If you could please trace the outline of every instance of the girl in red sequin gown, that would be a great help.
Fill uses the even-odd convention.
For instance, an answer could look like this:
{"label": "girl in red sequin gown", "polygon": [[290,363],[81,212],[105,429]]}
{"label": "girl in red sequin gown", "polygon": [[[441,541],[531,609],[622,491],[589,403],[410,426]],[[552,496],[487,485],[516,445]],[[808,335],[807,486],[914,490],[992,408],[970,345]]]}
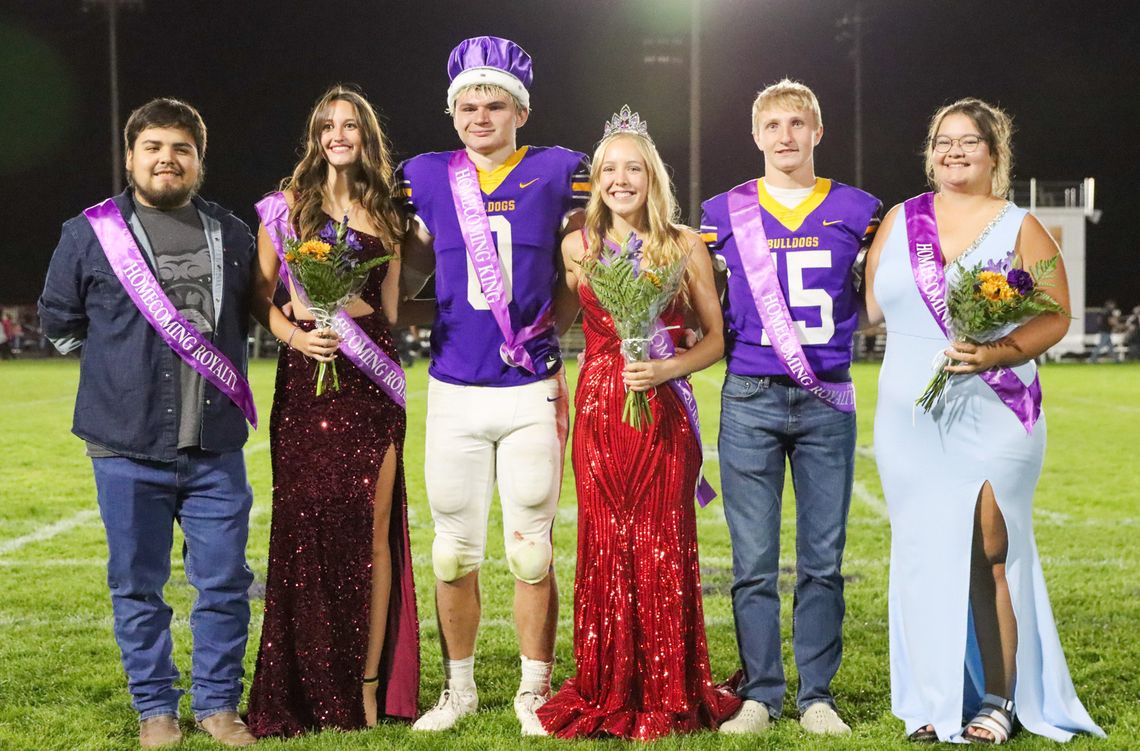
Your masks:
{"label": "girl in red sequin gown", "polygon": [[[675,207],[664,168],[651,141],[641,135],[625,134],[604,138],[593,158],[592,198],[586,215],[591,234],[571,235],[563,244],[569,285],[580,293],[586,349],[575,398],[576,417],[572,453],[579,508],[578,558],[575,584],[574,649],[577,672],[537,713],[548,733],[566,738],[608,736],[648,740],[671,733],[715,727],[739,707],[735,696],[712,685],[704,626],[697,547],[694,495],[702,453],[682,404],[666,382],[709,365],[723,354],[721,315],[707,249],[694,233],[670,223]],[[576,261],[607,238],[624,238],[632,229],[645,241],[643,251],[656,262],[688,254],[685,297],[700,321],[705,337],[689,351],[670,359],[625,365],[612,320],[580,277]],[[650,401],[653,423],[640,432],[621,421],[626,387],[654,391]],[[665,318],[666,325],[683,323],[678,302]]]}
{"label": "girl in red sequin gown", "polygon": [[[315,397],[314,361],[329,361],[338,343],[331,329],[318,330],[294,293],[292,301],[295,324],[270,302],[278,267],[277,255],[263,226],[259,238],[261,277],[254,313],[287,345],[280,353],[270,428],[273,481],[273,509],[261,644],[249,701],[249,725],[256,736],[290,736],[321,728],[356,729],[375,724],[379,715],[411,720],[417,712],[419,675],[418,630],[407,521],[403,457],[406,412],[346,358],[336,358],[340,388]],[[391,195],[391,170],[374,112],[365,100],[353,91],[334,88],[318,101],[309,122],[309,149],[289,184],[290,219],[298,237],[313,238],[336,215],[347,214],[361,244],[361,260],[388,254],[400,241],[400,217],[390,200],[362,207],[358,184],[367,182]],[[374,268],[359,296],[345,310],[391,359],[399,360],[388,326],[395,313],[399,260]]]}

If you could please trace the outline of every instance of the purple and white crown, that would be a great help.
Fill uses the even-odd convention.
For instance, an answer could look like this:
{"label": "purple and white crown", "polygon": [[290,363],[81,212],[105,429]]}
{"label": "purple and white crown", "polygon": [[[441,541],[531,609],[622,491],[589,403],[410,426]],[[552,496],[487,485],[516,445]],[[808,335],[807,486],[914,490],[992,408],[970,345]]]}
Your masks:
{"label": "purple and white crown", "polygon": [[604,126],[603,139],[620,134],[626,134],[637,135],[649,139],[647,122],[642,120],[638,112],[631,112],[630,107],[626,103]]}
{"label": "purple and white crown", "polygon": [[469,85],[489,84],[501,87],[516,97],[525,109],[529,109],[529,89],[533,81],[532,59],[524,49],[513,41],[493,36],[481,36],[464,40],[451,51],[447,66],[450,83],[447,94],[449,111],[453,108],[459,91]]}

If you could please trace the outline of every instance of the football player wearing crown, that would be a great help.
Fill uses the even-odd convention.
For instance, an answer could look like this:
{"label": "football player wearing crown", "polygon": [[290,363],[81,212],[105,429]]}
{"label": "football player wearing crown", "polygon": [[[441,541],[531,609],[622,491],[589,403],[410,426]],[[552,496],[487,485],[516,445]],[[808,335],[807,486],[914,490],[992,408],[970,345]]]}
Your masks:
{"label": "football player wearing crown", "polygon": [[[438,704],[415,723],[415,730],[444,731],[478,708],[473,659],[480,616],[479,575],[484,556],[492,492],[497,486],[501,502],[506,561],[515,581],[514,611],[521,655],[521,682],[513,705],[525,735],[544,733],[534,711],[549,697],[558,602],[552,559],[552,528],[560,492],[569,401],[558,342],[559,322],[567,327],[578,309],[560,270],[560,236],[577,228],[590,190],[586,155],[558,147],[517,147],[516,133],[529,119],[533,60],[518,44],[502,38],[485,36],[464,40],[450,53],[447,103],[462,149],[418,155],[401,166],[402,187],[417,224],[403,250],[408,272],[434,270],[436,304],[431,340],[425,455],[426,488],[436,530],[432,553],[445,682]],[[405,285],[414,292],[424,275]]]}
{"label": "football player wearing crown", "polygon": [[727,365],[718,445],[724,505],[732,542],[734,570],[733,603],[743,675],[737,694],[745,700],[737,714],[719,729],[728,733],[759,733],[781,714],[786,686],[781,658],[778,580],[781,503],[786,467],[790,461],[796,502],[796,571],[793,645],[799,680],[796,703],[804,730],[822,735],[851,732],[837,712],[830,685],[841,661],[844,601],[841,565],[853,481],[856,428],[854,394],[850,374],[853,338],[861,306],[853,272],[877,225],[881,202],[861,190],[815,175],[813,154],[824,133],[819,103],[809,87],[785,79],[761,91],[752,107],[752,135],[763,157],[763,175],[703,203],[702,235],[728,274],[724,308]]}

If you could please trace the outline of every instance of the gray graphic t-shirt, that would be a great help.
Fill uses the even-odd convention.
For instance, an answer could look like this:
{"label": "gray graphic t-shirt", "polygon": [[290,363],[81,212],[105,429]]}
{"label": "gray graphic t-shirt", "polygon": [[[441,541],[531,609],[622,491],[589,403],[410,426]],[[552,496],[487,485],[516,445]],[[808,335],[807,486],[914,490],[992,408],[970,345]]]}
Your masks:
{"label": "gray graphic t-shirt", "polygon": [[[157,265],[157,277],[164,291],[181,315],[208,339],[212,339],[215,314],[213,301],[211,259],[205,233],[197,209],[191,204],[174,210],[161,210],[136,204],[137,213],[152,247]],[[178,448],[199,447],[204,382],[201,376],[179,358],[180,419],[178,437]],[[116,455],[99,446],[88,444],[89,456],[112,456]]]}
{"label": "gray graphic t-shirt", "polygon": [[[184,207],[167,211],[137,205],[139,218],[150,241],[156,259],[158,279],[168,297],[183,317],[208,339],[212,339],[215,314],[213,303],[211,261],[205,233],[197,210],[191,203]],[[180,359],[180,415],[178,448],[199,447],[204,382],[200,375]]]}

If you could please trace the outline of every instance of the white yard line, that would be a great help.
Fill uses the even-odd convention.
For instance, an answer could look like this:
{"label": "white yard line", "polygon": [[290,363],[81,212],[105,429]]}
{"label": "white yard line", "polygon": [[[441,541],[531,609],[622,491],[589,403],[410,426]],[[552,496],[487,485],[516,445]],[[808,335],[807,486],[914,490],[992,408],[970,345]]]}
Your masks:
{"label": "white yard line", "polygon": [[0,543],[0,555],[5,555],[16,551],[30,544],[45,541],[84,524],[98,517],[98,510],[86,509],[61,520],[41,527],[26,535],[6,541]]}
{"label": "white yard line", "polygon": [[[0,556],[7,555],[16,551],[30,544],[48,540],[98,518],[99,512],[95,509],[85,509],[65,518],[38,528],[23,536],[0,542]],[[246,446],[243,452],[246,457],[268,449],[269,441],[265,440]],[[257,515],[260,511],[256,508],[253,513]]]}
{"label": "white yard line", "polygon": [[[1058,400],[1057,407],[1066,408],[1076,408],[1071,405],[1082,405],[1102,408],[1109,412],[1140,413],[1140,406],[1129,405],[1125,404],[1114,404],[1107,400],[1100,400],[1070,395],[1066,395]],[[1054,406],[1051,400],[1049,407]]]}

